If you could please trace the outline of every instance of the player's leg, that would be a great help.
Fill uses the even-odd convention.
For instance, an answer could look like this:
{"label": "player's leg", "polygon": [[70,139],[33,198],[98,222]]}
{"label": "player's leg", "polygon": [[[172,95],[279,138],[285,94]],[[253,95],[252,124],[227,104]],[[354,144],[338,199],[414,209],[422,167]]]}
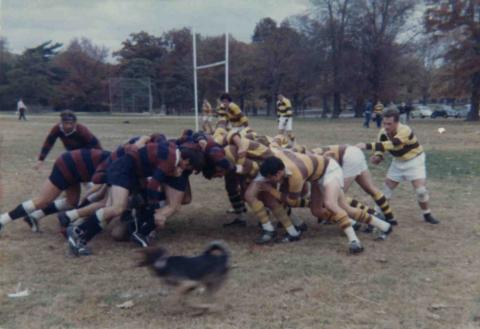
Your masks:
{"label": "player's leg", "polygon": [[415,190],[416,197],[419,205],[421,209],[424,219],[427,223],[434,224],[439,224],[439,220],[435,219],[432,215],[429,205],[429,192],[426,186],[426,179],[418,179],[411,181],[412,185]]}
{"label": "player's leg", "polygon": [[0,215],[0,229],[7,223],[22,217],[25,217],[30,214],[39,209],[45,208],[47,206],[57,198],[61,194],[62,190],[55,185],[48,179],[44,183],[40,191],[39,195],[30,200],[28,200],[20,204],[11,211]]}
{"label": "player's leg", "polygon": [[375,203],[381,210],[385,218],[385,220],[394,225],[397,223],[394,217],[392,209],[391,209],[389,201],[385,194],[380,191],[374,183],[371,174],[368,170],[364,170],[360,175],[355,178],[355,180],[362,189],[372,197]]}
{"label": "player's leg", "polygon": [[259,195],[259,200],[263,202],[265,206],[271,210],[273,215],[282,225],[285,228],[286,232],[285,236],[279,241],[283,242],[288,242],[299,241],[301,234],[294,225],[286,209],[283,204],[276,199],[270,194],[262,191]]}
{"label": "player's leg", "polygon": [[260,237],[256,241],[257,244],[265,244],[273,242],[276,236],[276,232],[274,227],[270,220],[269,215],[265,206],[263,202],[259,200],[260,188],[260,184],[264,183],[254,180],[248,186],[245,191],[245,200],[248,204],[251,210],[254,214],[258,220],[261,226],[262,230]]}
{"label": "player's leg", "polygon": [[286,128],[286,129],[288,137],[292,143],[295,141],[295,137],[293,133],[293,119],[294,118],[290,117],[288,119],[287,117]]}
{"label": "player's leg", "polygon": [[237,174],[233,172],[230,172],[225,175],[224,179],[225,183],[225,188],[227,192],[229,200],[233,210],[234,217],[233,221],[224,224],[223,227],[247,227],[245,212],[247,211],[244,200],[241,194],[240,179]]}
{"label": "player's leg", "polygon": [[324,205],[327,210],[333,214],[330,219],[339,225],[340,229],[345,233],[349,242],[349,249],[351,253],[358,253],[364,250],[351,224],[351,221],[346,211],[340,207],[338,201],[339,201],[341,188],[337,182],[333,181],[323,184],[321,189],[319,184],[312,184],[311,197],[311,211],[314,216],[319,217],[324,214],[324,210],[321,209],[320,205]]}

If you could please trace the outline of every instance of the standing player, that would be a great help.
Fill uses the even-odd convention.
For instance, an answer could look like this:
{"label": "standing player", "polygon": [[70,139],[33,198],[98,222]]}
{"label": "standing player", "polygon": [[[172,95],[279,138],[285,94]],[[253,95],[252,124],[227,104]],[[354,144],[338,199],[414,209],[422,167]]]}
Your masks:
{"label": "standing player", "polygon": [[429,193],[426,187],[426,177],[425,154],[423,148],[419,143],[411,128],[399,122],[399,112],[395,109],[390,109],[384,112],[383,130],[382,128],[375,143],[361,143],[356,146],[362,149],[371,150],[375,152],[371,158],[371,162],[376,165],[384,160],[384,152],[387,151],[394,157],[389,169],[385,180],[384,195],[389,199],[392,197],[393,191],[401,181],[405,180],[410,181],[415,190],[417,200],[423,214],[424,219],[427,223],[436,224],[440,222],[432,216],[429,206]]}
{"label": "standing player", "polygon": [[292,132],[292,128],[293,114],[292,106],[290,100],[285,97],[281,94],[279,94],[277,99],[277,106],[278,126],[279,134],[281,135],[285,134],[285,130],[291,142],[294,142],[294,136]]}
{"label": "standing player", "polygon": [[383,116],[384,106],[380,101],[381,100],[377,100],[377,102],[375,106],[374,105],[373,118],[376,123],[378,129],[379,127],[380,129],[381,125]]}
{"label": "standing player", "polygon": [[23,120],[27,121],[26,114],[27,108],[22,99],[21,97],[17,103],[17,108],[18,116],[19,114],[18,120]]}
{"label": "standing player", "polygon": [[213,133],[212,123],[211,125],[212,120],[213,110],[211,105],[206,98],[203,100],[202,109],[202,130],[208,133],[211,134]]}
{"label": "standing player", "polygon": [[73,111],[69,110],[65,110],[60,113],[61,121],[52,128],[44,143],[39,156],[37,164],[35,165],[35,169],[40,169],[44,161],[54,144],[57,138],[60,138],[65,147],[69,151],[80,149],[102,149],[99,140],[92,134],[88,128],[81,124],[77,123],[77,118]]}
{"label": "standing player", "polygon": [[224,105],[226,118],[231,127],[230,128],[235,131],[240,130],[248,126],[248,119],[242,111],[238,105],[233,102],[231,97],[227,92],[220,97],[221,102]]}

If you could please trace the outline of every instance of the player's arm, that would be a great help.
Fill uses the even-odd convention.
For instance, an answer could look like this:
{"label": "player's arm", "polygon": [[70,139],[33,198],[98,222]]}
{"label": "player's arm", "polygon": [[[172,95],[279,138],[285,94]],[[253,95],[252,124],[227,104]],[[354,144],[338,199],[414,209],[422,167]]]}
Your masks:
{"label": "player's arm", "polygon": [[228,142],[231,144],[236,146],[238,151],[237,151],[239,159],[237,161],[238,164],[243,165],[246,159],[247,151],[250,145],[250,141],[246,138],[242,138],[239,133],[233,133],[233,134],[227,137]]}
{"label": "player's arm", "polygon": [[101,145],[99,141],[96,137],[88,128],[84,126],[80,126],[79,129],[79,133],[82,137],[87,143],[86,148],[95,149],[102,149]]}
{"label": "player's arm", "polygon": [[44,161],[51,149],[54,145],[59,135],[60,130],[58,124],[53,127],[48,135],[45,140],[41,149],[41,151],[38,157],[38,161],[34,168],[38,170],[42,165]]}
{"label": "player's arm", "polygon": [[305,198],[302,198],[303,185],[303,181],[295,177],[291,176],[288,180],[288,191],[282,193],[282,192],[278,190],[274,187],[270,185],[266,185],[262,187],[264,191],[266,191],[271,194],[274,198],[283,203],[289,206],[294,207],[305,207],[309,206],[309,199]]}

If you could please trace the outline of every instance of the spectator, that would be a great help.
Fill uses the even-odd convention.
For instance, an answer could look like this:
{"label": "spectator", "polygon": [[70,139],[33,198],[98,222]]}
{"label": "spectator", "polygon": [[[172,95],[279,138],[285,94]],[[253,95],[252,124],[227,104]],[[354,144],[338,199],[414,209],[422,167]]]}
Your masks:
{"label": "spectator", "polygon": [[21,97],[17,103],[17,110],[18,116],[19,114],[18,120],[23,120],[27,121],[26,114],[27,108],[22,99]]}
{"label": "spectator", "polygon": [[364,113],[364,121],[363,125],[365,128],[369,128],[369,124],[371,119],[372,114],[373,106],[372,102],[369,100],[368,99]]}

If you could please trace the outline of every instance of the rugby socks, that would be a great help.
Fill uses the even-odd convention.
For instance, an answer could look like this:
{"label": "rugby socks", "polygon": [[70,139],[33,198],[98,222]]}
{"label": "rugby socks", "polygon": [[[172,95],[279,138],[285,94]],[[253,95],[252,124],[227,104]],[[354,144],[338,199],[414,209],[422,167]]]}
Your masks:
{"label": "rugby socks", "polygon": [[38,220],[46,216],[68,209],[69,207],[68,203],[67,203],[65,198],[61,198],[63,199],[58,199],[48,205],[44,208],[40,210],[37,210],[30,214],[30,216],[31,216]]}
{"label": "rugby socks", "polygon": [[102,231],[105,225],[105,222],[103,216],[103,209],[99,209],[92,215],[85,220],[85,222],[78,226],[81,230],[83,232],[82,237],[85,241],[86,242],[90,241],[93,237]]}
{"label": "rugby socks", "polygon": [[299,236],[299,233],[293,225],[291,220],[283,206],[280,205],[272,209],[272,213],[274,216],[276,218],[281,222],[284,228],[285,228],[289,235],[294,236],[294,237]]}
{"label": "rugby socks", "polygon": [[393,213],[388,200],[384,194],[379,191],[372,196],[376,204],[381,210],[384,215],[386,220],[389,221],[394,219]]}
{"label": "rugby socks", "polygon": [[388,223],[374,216],[371,216],[371,220],[369,224],[379,229],[384,232],[387,232],[390,228],[391,224]]}
{"label": "rugby socks", "polygon": [[358,208],[364,210],[368,213],[373,215],[374,213],[375,215],[375,210],[363,204],[357,200],[353,198],[347,197],[347,202],[350,206],[354,208]]}
{"label": "rugby socks", "polygon": [[236,216],[236,220],[243,222],[246,222],[246,218],[245,218],[244,214],[247,210],[243,199],[242,198],[239,194],[235,194],[233,195],[229,195],[229,200]]}
{"label": "rugby socks", "polygon": [[256,216],[259,220],[261,224],[263,229],[267,231],[274,231],[274,228],[269,219],[269,217],[264,205],[261,201],[255,200],[250,206],[251,209]]}
{"label": "rugby socks", "polygon": [[19,218],[24,217],[36,210],[36,208],[32,200],[28,200],[30,201],[26,201],[19,205],[13,210],[7,213],[2,214],[0,217],[0,224],[4,225],[5,224],[11,221]]}
{"label": "rugby socks", "polygon": [[75,209],[67,211],[66,210],[65,214],[70,220],[72,222],[76,220],[80,217],[77,210]]}

